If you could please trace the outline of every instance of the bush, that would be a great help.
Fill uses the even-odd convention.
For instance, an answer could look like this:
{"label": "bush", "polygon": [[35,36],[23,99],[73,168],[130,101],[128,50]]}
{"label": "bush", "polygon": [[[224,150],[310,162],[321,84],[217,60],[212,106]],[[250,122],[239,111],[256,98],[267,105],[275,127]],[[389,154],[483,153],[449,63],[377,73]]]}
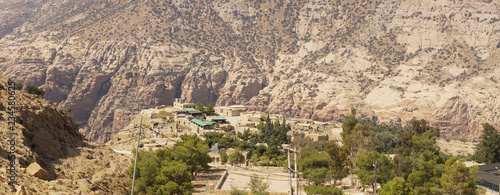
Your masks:
{"label": "bush", "polygon": [[37,87],[32,85],[28,85],[26,88],[26,92],[31,94],[35,94],[38,97],[42,97],[42,99],[45,93],[43,89]]}
{"label": "bush", "polygon": [[22,90],[23,88],[23,84],[21,83],[15,83],[15,90]]}
{"label": "bush", "polygon": [[233,186],[231,188],[230,195],[248,195],[248,192],[244,191],[245,190],[240,190]]}
{"label": "bush", "polygon": [[309,186],[304,186],[304,189],[308,195],[314,195],[318,194],[323,195],[342,195],[343,193],[341,189],[337,187],[334,186],[330,187],[326,186],[322,186],[308,185]]}

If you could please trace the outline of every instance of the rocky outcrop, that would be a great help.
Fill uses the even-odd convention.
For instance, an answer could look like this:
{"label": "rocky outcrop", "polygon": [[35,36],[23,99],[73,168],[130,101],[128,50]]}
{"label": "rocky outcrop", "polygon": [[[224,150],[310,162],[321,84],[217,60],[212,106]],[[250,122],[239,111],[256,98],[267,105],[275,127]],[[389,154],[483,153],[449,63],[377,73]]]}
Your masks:
{"label": "rocky outcrop", "polygon": [[[88,144],[83,139],[72,119],[65,113],[69,110],[63,111],[49,101],[20,90],[13,91],[8,89],[8,78],[0,76],[0,133],[0,140],[5,140],[0,142],[0,165],[10,165],[14,159],[17,185],[21,184],[16,194],[42,194],[63,193],[75,194],[108,193],[128,193],[125,189],[129,189],[129,180],[123,170],[130,166],[130,158],[114,152],[108,148]],[[9,120],[11,114],[15,115],[15,129],[10,131]],[[0,182],[7,184],[10,180],[6,174],[2,174]],[[11,191],[9,185],[0,185],[0,191],[5,192]],[[0,166],[2,173],[11,173],[6,166]],[[78,184],[79,180],[89,181],[87,187]],[[12,102],[18,107],[11,113]],[[83,187],[75,192],[75,186]],[[12,94],[14,94],[15,100],[12,100]],[[13,154],[15,158],[10,158]]]}
{"label": "rocky outcrop", "polygon": [[443,130],[442,134],[447,137],[473,139],[479,137],[481,123],[487,122],[499,127],[500,113],[496,112],[500,105],[497,101],[500,70],[498,5],[494,2],[482,1],[460,1],[456,2],[399,0],[395,1],[341,1],[301,0],[292,2],[231,0],[227,1],[201,1],[195,4],[186,1],[164,2],[160,1],[126,2],[112,0],[91,2],[69,1],[43,5],[33,11],[29,21],[20,24],[0,40],[0,72],[26,84],[41,86],[47,92],[45,98],[55,103],[62,109],[71,110],[70,114],[81,126],[90,140],[103,143],[125,126],[132,116],[144,108],[171,104],[174,98],[179,97],[191,102],[217,105],[244,104],[255,110],[308,118],[318,117],[326,121],[341,121],[353,106],[358,108],[360,115],[370,116],[377,115],[381,122],[401,121],[405,124],[415,119],[426,119]]}

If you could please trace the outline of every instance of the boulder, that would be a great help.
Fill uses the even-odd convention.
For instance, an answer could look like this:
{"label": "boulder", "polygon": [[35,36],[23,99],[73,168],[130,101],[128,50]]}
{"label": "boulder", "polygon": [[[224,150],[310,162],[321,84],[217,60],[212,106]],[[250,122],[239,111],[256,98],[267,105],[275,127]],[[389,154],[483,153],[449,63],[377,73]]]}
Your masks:
{"label": "boulder", "polygon": [[49,179],[49,175],[46,170],[43,169],[38,163],[34,162],[35,163],[31,163],[26,169],[28,174],[39,178],[44,180],[48,180]]}

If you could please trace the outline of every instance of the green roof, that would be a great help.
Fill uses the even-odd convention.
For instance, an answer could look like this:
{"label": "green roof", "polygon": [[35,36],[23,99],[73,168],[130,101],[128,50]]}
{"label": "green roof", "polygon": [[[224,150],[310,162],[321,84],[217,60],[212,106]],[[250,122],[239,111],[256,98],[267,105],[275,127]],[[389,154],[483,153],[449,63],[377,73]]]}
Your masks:
{"label": "green roof", "polygon": [[225,120],[227,119],[223,116],[212,116],[210,117],[214,120]]}
{"label": "green roof", "polygon": [[190,111],[195,112],[193,111],[198,111],[196,109],[192,108],[184,108],[184,110],[189,112]]}
{"label": "green roof", "polygon": [[210,126],[217,123],[213,122],[208,122],[208,123],[203,121],[203,120],[198,119],[194,118],[190,120],[198,125],[202,126],[202,127],[206,126]]}

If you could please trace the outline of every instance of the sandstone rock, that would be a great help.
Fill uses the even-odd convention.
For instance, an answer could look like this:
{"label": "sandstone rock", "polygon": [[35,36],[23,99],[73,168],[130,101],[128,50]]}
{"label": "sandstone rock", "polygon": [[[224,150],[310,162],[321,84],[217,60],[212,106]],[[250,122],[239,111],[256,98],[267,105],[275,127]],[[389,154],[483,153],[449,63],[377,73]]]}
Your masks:
{"label": "sandstone rock", "polygon": [[49,179],[49,175],[46,170],[45,170],[37,163],[35,162],[31,164],[27,167],[27,172],[28,174],[39,178],[44,180],[48,180]]}

